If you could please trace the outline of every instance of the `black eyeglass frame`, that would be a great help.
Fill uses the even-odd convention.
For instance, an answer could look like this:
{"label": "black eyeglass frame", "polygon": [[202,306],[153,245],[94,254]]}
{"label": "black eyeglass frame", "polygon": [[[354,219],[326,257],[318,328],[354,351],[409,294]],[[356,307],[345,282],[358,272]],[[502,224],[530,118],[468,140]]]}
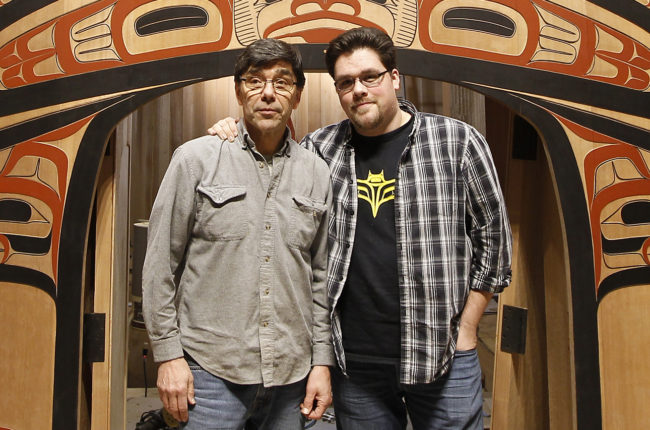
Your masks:
{"label": "black eyeglass frame", "polygon": [[[382,83],[383,75],[389,72],[388,68],[382,72],[376,73],[367,73],[363,75],[352,78],[347,78],[343,79],[343,82],[348,81],[344,87],[341,87],[341,80],[335,80],[334,83],[335,88],[338,93],[343,94],[350,92],[354,87],[358,79],[361,84],[367,88],[373,88],[378,86]],[[370,82],[366,80],[370,78]]]}
{"label": "black eyeglass frame", "polygon": [[[256,76],[252,76],[248,78],[239,77],[241,78],[237,79],[245,84],[243,85],[250,91],[262,91],[269,82],[275,91],[281,93],[292,93],[295,88],[296,88],[297,82],[286,78],[282,78],[264,79]],[[278,81],[285,81],[291,87],[285,88],[281,85],[279,89],[277,85]],[[254,79],[260,81],[261,85],[257,86],[251,86],[250,81]]]}

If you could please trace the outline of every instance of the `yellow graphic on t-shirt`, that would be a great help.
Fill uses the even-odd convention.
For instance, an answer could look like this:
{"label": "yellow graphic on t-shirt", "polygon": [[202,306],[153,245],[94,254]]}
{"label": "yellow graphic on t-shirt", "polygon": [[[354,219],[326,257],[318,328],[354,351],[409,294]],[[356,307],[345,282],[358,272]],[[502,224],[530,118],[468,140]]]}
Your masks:
{"label": "yellow graphic on t-shirt", "polygon": [[366,180],[360,179],[357,180],[358,186],[358,197],[370,203],[374,219],[381,205],[386,202],[394,199],[395,179],[387,180],[384,177],[383,169],[379,174],[374,174],[370,171],[368,172],[368,176]]}

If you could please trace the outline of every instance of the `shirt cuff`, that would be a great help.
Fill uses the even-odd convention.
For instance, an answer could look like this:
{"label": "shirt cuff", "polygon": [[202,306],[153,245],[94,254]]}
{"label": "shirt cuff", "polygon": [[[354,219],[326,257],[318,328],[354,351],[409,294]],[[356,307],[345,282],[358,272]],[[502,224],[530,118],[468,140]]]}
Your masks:
{"label": "shirt cuff", "polygon": [[502,292],[510,283],[511,279],[511,271],[505,275],[498,278],[493,277],[480,279],[472,275],[470,277],[470,281],[469,288],[473,290],[483,291],[489,293],[497,294]]}
{"label": "shirt cuff", "polygon": [[313,344],[312,347],[312,366],[322,365],[325,366],[333,366],[336,364],[333,347],[331,344]]}
{"label": "shirt cuff", "polygon": [[153,342],[152,340],[151,344],[155,362],[162,362],[177,358],[184,356],[183,349],[180,340],[180,336],[176,336],[171,338],[160,340]]}

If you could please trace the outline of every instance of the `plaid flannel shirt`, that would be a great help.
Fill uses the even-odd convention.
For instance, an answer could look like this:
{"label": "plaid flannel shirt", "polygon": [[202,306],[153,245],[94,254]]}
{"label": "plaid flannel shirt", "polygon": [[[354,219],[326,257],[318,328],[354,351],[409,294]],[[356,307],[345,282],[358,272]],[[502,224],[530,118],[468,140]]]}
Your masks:
{"label": "plaid flannel shirt", "polygon": [[[512,242],[507,214],[494,165],[485,139],[472,127],[460,121],[442,116],[418,112],[410,102],[400,100],[400,108],[416,117],[407,145],[399,161],[395,193],[395,213],[401,317],[401,341],[400,382],[405,384],[428,383],[446,373],[454,356],[460,317],[470,288],[498,294],[510,282]],[[339,312],[336,306],[345,285],[354,241],[358,201],[353,148],[350,143],[351,131],[349,119],[312,132],[304,138],[302,144],[322,157],[329,165],[333,190],[332,212],[329,222],[329,246],[328,290],[332,316],[333,339],[338,365],[346,372]]]}

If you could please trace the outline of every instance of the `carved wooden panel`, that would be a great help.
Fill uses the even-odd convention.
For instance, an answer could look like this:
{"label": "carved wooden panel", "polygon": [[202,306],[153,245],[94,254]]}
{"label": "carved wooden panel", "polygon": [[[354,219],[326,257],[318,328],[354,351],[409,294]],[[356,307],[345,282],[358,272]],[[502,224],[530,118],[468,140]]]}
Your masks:
{"label": "carved wooden panel", "polygon": [[[536,125],[551,160],[566,233],[571,284],[578,428],[601,428],[601,387],[617,383],[598,358],[620,353],[607,348],[630,341],[649,323],[646,293],[620,313],[633,314],[644,324],[602,334],[618,336],[617,343],[599,341],[598,309],[615,290],[618,296],[650,282],[650,97],[650,8],[647,0],[524,0],[515,2],[503,0],[338,0],[227,1],[223,0],[0,0],[0,292],[4,308],[0,316],[0,327],[13,327],[3,343],[14,346],[0,357],[0,375],[5,382],[28,377],[36,369],[22,358],[37,348],[44,375],[33,382],[38,390],[52,394],[43,399],[26,398],[24,403],[45,413],[37,428],[71,429],[76,427],[80,342],[81,289],[89,218],[98,170],[109,133],[121,118],[150,99],[192,83],[230,75],[238,49],[261,37],[279,37],[300,45],[307,70],[324,70],[323,51],[326,42],[341,31],[361,24],[385,29],[398,46],[401,72],[461,84],[500,101]],[[0,428],[33,428],[29,417],[16,413],[14,403],[1,401]],[[39,321],[38,333],[21,323],[25,311]],[[616,311],[600,315],[600,324],[615,328]],[[648,356],[645,344],[630,353]],[[5,392],[20,396],[21,389],[5,387]],[[605,423],[611,411],[602,410]]]}

